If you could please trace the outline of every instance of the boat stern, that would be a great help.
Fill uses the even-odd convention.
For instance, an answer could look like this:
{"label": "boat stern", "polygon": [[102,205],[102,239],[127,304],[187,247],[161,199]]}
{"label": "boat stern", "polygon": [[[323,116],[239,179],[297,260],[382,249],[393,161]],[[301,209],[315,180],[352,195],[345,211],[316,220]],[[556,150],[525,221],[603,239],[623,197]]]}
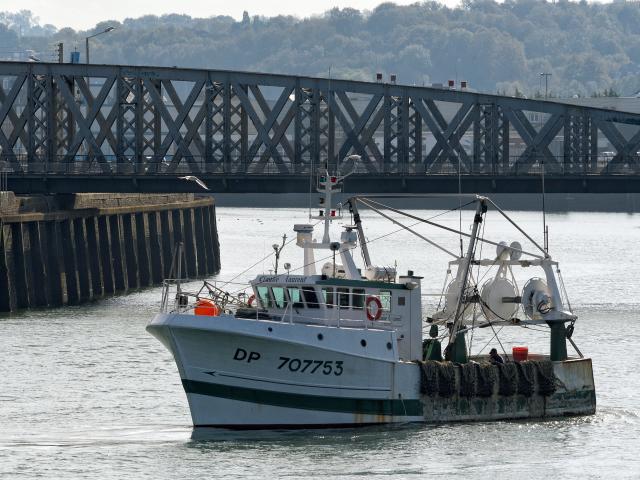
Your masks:
{"label": "boat stern", "polygon": [[551,416],[590,415],[596,413],[596,393],[591,358],[581,358],[555,362],[553,362],[553,369],[555,377],[556,389],[553,395],[548,398],[546,406],[546,415]]}

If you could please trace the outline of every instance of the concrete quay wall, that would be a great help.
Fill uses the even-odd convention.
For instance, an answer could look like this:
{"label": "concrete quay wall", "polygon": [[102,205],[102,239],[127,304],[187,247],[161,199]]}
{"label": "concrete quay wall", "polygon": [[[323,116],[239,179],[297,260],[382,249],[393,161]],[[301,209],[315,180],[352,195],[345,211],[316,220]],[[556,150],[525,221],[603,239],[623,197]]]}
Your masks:
{"label": "concrete quay wall", "polygon": [[191,278],[211,276],[219,271],[220,261],[214,201],[211,197],[198,199],[190,195],[101,195],[89,194],[70,196],[54,200],[11,197],[4,205],[0,218],[0,312],[9,312],[24,308],[72,305],[161,284],[164,278],[169,278],[174,247],[178,241],[184,244],[183,276]]}

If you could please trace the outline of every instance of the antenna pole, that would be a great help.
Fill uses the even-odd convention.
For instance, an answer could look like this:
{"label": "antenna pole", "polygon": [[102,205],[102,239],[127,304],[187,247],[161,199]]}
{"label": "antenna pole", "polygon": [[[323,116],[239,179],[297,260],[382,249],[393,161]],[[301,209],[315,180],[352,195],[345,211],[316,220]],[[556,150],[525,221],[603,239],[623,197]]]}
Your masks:
{"label": "antenna pole", "polygon": [[181,288],[182,266],[182,254],[183,242],[177,242],[175,246],[172,262],[172,273],[176,274],[177,295],[181,293]]}
{"label": "antenna pole", "polygon": [[[331,127],[331,106],[330,104],[332,99],[331,90],[331,71],[332,65],[329,65],[328,74],[327,100],[327,115],[328,129],[332,128]],[[326,169],[329,170],[329,162],[334,160],[331,158],[329,158],[329,153],[331,150],[329,147],[327,150],[327,162]],[[336,174],[338,173],[336,167]]]}
{"label": "antenna pole", "polygon": [[541,173],[542,195],[542,207],[543,229],[543,245],[545,253],[548,254],[548,236],[547,231],[548,233],[546,222],[546,216],[545,193],[545,176],[544,163],[544,159],[541,159]]}
{"label": "antenna pole", "polygon": [[336,276],[336,250],[333,250],[333,278],[337,277]]}
{"label": "antenna pole", "polygon": [[[460,155],[458,155],[458,191],[459,209],[458,207],[459,213],[459,231],[462,232],[462,197],[461,174],[461,162]],[[463,257],[463,243],[462,236],[460,233],[459,235],[460,253],[460,257]]]}
{"label": "antenna pole", "polygon": [[330,237],[329,232],[330,226],[332,199],[332,186],[331,177],[328,170],[325,170],[325,174],[324,211],[324,228],[323,243],[330,243]]}
{"label": "antenna pole", "polygon": [[285,246],[286,239],[287,237],[285,233],[282,238],[282,243],[279,247],[276,243],[273,246],[275,253],[275,275],[279,274],[278,273],[278,267],[280,255],[281,252]]}

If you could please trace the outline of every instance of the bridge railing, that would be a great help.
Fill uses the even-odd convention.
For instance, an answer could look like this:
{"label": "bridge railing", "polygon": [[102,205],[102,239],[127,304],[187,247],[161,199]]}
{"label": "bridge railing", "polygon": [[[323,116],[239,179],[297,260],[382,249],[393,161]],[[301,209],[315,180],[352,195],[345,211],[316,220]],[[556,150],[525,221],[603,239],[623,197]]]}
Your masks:
{"label": "bridge railing", "polygon": [[[98,175],[121,176],[175,176],[184,175],[225,176],[241,175],[272,176],[284,175],[295,176],[307,176],[312,172],[316,173],[328,164],[330,171],[338,170],[344,173],[351,170],[353,166],[329,161],[325,157],[316,163],[305,157],[295,160],[284,158],[279,162],[264,162],[264,157],[257,156],[252,158],[238,157],[227,159],[215,159],[193,156],[188,158],[175,156],[130,158],[114,155],[95,156],[91,155],[57,156],[52,159],[24,154],[0,155],[0,171],[12,176],[77,176]],[[425,162],[388,161],[378,162],[372,160],[355,165],[354,173],[361,175],[386,175],[409,176],[439,175],[448,176],[456,175],[525,176],[540,175],[544,169],[546,175],[640,175],[637,163],[625,163],[614,154],[607,153],[591,156],[584,156],[575,161],[569,161],[563,156],[526,157],[526,161],[520,156],[513,156],[502,162],[480,163],[463,163],[454,158],[438,159],[430,164]]]}

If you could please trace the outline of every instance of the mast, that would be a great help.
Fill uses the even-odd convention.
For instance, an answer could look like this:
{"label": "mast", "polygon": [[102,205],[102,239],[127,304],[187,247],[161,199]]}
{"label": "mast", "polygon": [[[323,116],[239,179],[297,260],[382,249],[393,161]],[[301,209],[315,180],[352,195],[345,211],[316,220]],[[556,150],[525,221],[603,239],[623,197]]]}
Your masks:
{"label": "mast", "polygon": [[362,226],[362,222],[358,210],[357,205],[357,201],[355,198],[351,198],[349,201],[350,208],[353,215],[354,224],[356,228],[357,234],[364,260],[365,265],[365,269],[371,266],[371,262],[367,244]]}
{"label": "mast", "polygon": [[[310,216],[310,219],[321,220],[324,222],[324,231],[322,240],[322,244],[328,246],[330,242],[330,224],[332,220],[338,220],[342,218],[332,206],[332,193],[339,191],[339,182],[343,178],[340,178],[336,175],[330,175],[326,169],[324,174],[320,176],[318,192],[322,194],[320,198],[320,206],[319,215],[315,216]],[[338,187],[334,190],[334,184]]]}
{"label": "mast", "polygon": [[451,328],[448,346],[450,353],[450,360],[460,363],[467,363],[467,355],[465,342],[462,323],[464,319],[463,313],[466,306],[464,295],[467,285],[471,263],[475,248],[479,227],[482,222],[482,216],[487,210],[486,202],[484,197],[479,197],[477,206],[471,235],[466,256],[464,257],[457,274],[460,289],[459,293],[454,322]]}
{"label": "mast", "polygon": [[328,171],[325,171],[325,175],[324,206],[324,233],[322,243],[329,243],[330,241],[329,228],[330,230],[330,219],[332,200],[332,189],[331,182],[333,182],[335,177],[329,177]]}
{"label": "mast", "polygon": [[333,193],[340,191],[340,182],[349,175],[341,176],[337,174],[331,175],[326,168],[325,173],[320,176],[317,189],[320,194],[318,215],[308,217],[312,219],[319,220],[324,223],[324,230],[321,242],[314,242],[312,237],[313,225],[307,224],[295,225],[293,230],[297,232],[297,244],[305,249],[305,275],[315,274],[315,268],[313,264],[313,249],[328,249],[334,252],[339,251],[348,278],[361,278],[349,251],[356,247],[356,236],[352,226],[345,226],[346,230],[340,237],[340,242],[332,242],[330,235],[331,220],[339,220],[343,218],[341,211],[331,206]]}

